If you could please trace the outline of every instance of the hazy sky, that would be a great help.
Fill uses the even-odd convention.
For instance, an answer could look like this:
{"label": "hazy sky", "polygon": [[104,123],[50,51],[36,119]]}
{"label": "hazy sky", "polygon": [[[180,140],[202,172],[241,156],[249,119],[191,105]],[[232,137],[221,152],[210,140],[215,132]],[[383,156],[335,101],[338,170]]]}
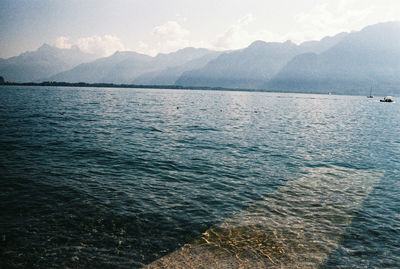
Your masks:
{"label": "hazy sky", "polygon": [[400,0],[394,0],[271,0],[0,0],[0,57],[4,58],[16,55],[28,50],[35,50],[44,43],[66,48],[76,45],[85,51],[109,56],[116,50],[132,50],[153,55],[159,52],[170,52],[187,46],[202,47],[220,50],[242,48],[256,40],[273,41],[285,41],[289,39],[297,43],[307,40],[315,40],[344,31],[359,30],[368,25],[386,21],[400,20]]}

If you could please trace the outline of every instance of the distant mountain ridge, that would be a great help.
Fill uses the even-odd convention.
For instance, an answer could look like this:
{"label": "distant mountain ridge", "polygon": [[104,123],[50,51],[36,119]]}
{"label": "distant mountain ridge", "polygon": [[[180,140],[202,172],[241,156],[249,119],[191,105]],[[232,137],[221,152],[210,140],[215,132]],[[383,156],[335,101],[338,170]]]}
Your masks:
{"label": "distant mountain ridge", "polygon": [[204,67],[208,62],[214,59],[219,56],[222,52],[211,52],[201,57],[196,58],[185,63],[181,65],[168,67],[164,69],[151,72],[143,73],[145,74],[139,76],[131,82],[134,84],[145,85],[175,85],[175,83],[184,72],[187,71]]}
{"label": "distant mountain ridge", "polygon": [[45,44],[34,52],[27,52],[15,57],[0,60],[0,75],[7,81],[23,82],[36,81],[45,81],[130,84],[143,85],[172,85],[186,87],[218,87],[238,89],[252,89],[273,91],[337,93],[350,94],[365,94],[373,86],[375,95],[400,94],[400,22],[388,22],[368,26],[361,30],[349,33],[342,33],[316,41],[308,41],[297,45],[290,41],[282,42],[273,42],[255,41],[249,46],[239,50],[219,52],[201,48],[185,48],[172,53],[160,54],[154,57],[130,51],[115,53],[111,56],[97,59],[92,55],[85,54],[77,48],[63,50]]}
{"label": "distant mountain ridge", "polygon": [[212,87],[217,86],[231,88],[254,88],[260,86],[264,82],[271,78],[273,74],[279,70],[285,63],[298,53],[296,45],[290,41],[283,43],[268,43],[261,41],[256,41],[245,49],[224,53],[215,59],[211,61],[201,69],[193,70],[185,72],[176,82],[177,85],[188,86],[207,86]]}
{"label": "distant mountain ridge", "polygon": [[108,83],[130,83],[140,76],[146,73],[162,71],[167,68],[177,67],[182,66],[195,59],[200,58],[213,52],[206,49],[186,48],[176,52],[167,54],[159,54],[155,57],[150,56],[133,52],[117,52],[108,57],[99,59],[89,63],[82,64],[70,70],[58,74],[49,78],[49,80],[69,82],[87,82],[91,83],[95,82]]}
{"label": "distant mountain ridge", "polygon": [[320,54],[312,53],[298,55],[285,65],[275,77],[266,83],[263,87],[270,90],[291,91],[325,91],[341,93],[366,94],[369,88],[373,86],[375,94],[393,94],[400,93],[400,22],[389,22],[366,27],[360,31],[351,33],[343,38],[339,43],[324,52]]}
{"label": "distant mountain ridge", "polygon": [[45,44],[35,51],[30,52],[26,52],[18,56],[0,60],[0,75],[9,81],[22,82],[26,82],[35,81],[46,78],[52,75],[69,69],[81,63],[91,61],[95,59],[95,55],[85,53],[81,51],[76,47],[69,49],[61,49]]}
{"label": "distant mountain ridge", "polygon": [[81,64],[71,69],[49,77],[48,80],[52,81],[75,82],[82,82],[93,83],[98,82],[102,83],[106,82],[115,83],[115,82],[122,83],[127,83],[134,75],[147,70],[151,70],[150,63],[152,57],[134,52],[115,52],[114,54],[108,57],[98,59],[92,62]]}
{"label": "distant mountain ridge", "polygon": [[186,72],[176,81],[176,85],[187,86],[200,86],[236,88],[244,88],[257,89],[261,87],[269,80],[290,60],[297,55],[308,51],[315,52],[320,52],[331,47],[341,40],[346,34],[343,33],[333,37],[327,37],[319,41],[306,42],[300,45],[297,45],[290,41],[282,42],[284,43],[273,42],[255,41],[247,48],[223,54],[211,61],[203,68]]}

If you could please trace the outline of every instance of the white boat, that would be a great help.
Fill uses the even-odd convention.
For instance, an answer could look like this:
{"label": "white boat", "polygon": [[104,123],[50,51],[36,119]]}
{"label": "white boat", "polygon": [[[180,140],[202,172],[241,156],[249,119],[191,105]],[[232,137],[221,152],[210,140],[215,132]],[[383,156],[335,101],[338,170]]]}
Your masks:
{"label": "white boat", "polygon": [[385,98],[380,100],[380,102],[394,102],[394,100],[392,96],[386,96]]}

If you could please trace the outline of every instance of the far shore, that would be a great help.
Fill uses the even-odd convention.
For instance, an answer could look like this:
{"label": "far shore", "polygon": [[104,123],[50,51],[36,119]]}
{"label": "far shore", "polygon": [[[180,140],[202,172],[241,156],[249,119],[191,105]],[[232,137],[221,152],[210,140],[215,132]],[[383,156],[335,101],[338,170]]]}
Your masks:
{"label": "far shore", "polygon": [[75,83],[63,82],[50,81],[40,82],[7,82],[1,83],[0,82],[0,86],[25,86],[48,87],[73,87],[80,88],[84,87],[107,88],[123,88],[146,89],[164,89],[187,90],[196,90],[219,91],[226,91],[249,92],[260,92],[283,93],[315,94],[337,95],[363,96],[362,92],[355,92],[352,94],[347,92],[343,93],[333,91],[323,90],[315,90],[311,91],[299,90],[294,90],[290,91],[270,89],[261,89],[239,88],[210,87],[204,86],[191,86],[169,85],[148,85],[126,84],[102,83],[93,83],[79,82]]}

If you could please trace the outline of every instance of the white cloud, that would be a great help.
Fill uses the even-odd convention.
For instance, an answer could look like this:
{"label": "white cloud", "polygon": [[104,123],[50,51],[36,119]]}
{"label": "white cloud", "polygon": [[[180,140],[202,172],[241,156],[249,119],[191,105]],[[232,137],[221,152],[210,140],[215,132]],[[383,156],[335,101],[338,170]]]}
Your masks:
{"label": "white cloud", "polygon": [[84,52],[93,54],[101,56],[108,56],[112,54],[118,50],[125,50],[125,46],[124,46],[119,38],[113,35],[106,35],[102,36],[94,35],[95,36],[83,37],[73,40],[64,36],[58,37],[54,43],[55,47],[67,49],[75,46]]}
{"label": "white cloud", "polygon": [[334,35],[343,32],[348,32],[362,29],[365,26],[385,21],[400,19],[400,9],[394,9],[389,5],[383,1],[379,2],[355,0],[341,0],[337,1],[327,1],[322,4],[319,4],[304,12],[297,14],[294,19],[296,31],[283,33],[275,32],[277,29],[273,26],[266,25],[263,30],[255,30],[258,21],[252,14],[248,14],[239,19],[232,25],[221,35],[216,38],[211,44],[210,48],[219,49],[239,49],[247,46],[254,41],[259,40],[263,40],[269,42],[282,42],[289,40],[299,43],[310,40],[318,40],[329,35]]}
{"label": "white cloud", "polygon": [[216,48],[223,49],[232,49],[245,46],[248,41],[248,34],[246,31],[245,27],[253,21],[255,20],[252,14],[247,14],[241,18],[227,30],[214,41],[213,44]]}
{"label": "white cloud", "polygon": [[[168,21],[160,25],[154,27],[151,32],[150,39],[146,41],[139,41],[133,46],[133,50],[137,52],[146,54],[154,56],[160,53],[167,53],[174,52],[180,49],[187,47],[209,48],[211,47],[209,42],[194,40],[190,39],[192,33],[178,22],[176,21]],[[184,22],[186,20],[180,19]]]}
{"label": "white cloud", "polygon": [[242,17],[238,20],[237,24],[242,26],[247,25],[253,22],[254,20],[255,22],[255,19],[253,15],[254,14],[249,13]]}
{"label": "white cloud", "polygon": [[247,14],[239,19],[214,41],[212,42],[212,46],[216,49],[237,49],[242,48],[247,46],[251,43],[257,40],[276,41],[281,39],[278,35],[271,32],[267,30],[259,31],[252,31],[251,24],[256,21],[255,17],[251,14]]}
{"label": "white cloud", "polygon": [[[251,43],[257,40],[262,40],[268,42],[282,42],[289,40],[299,43],[310,40],[318,40],[328,35],[334,35],[343,32],[348,32],[354,30],[359,30],[367,25],[386,20],[383,18],[396,17],[393,15],[389,16],[388,8],[384,5],[379,6],[363,4],[363,2],[356,0],[340,0],[316,5],[308,11],[297,14],[294,19],[296,26],[296,31],[284,33],[275,32],[276,29],[272,26],[269,28],[265,27],[264,30],[254,30],[253,26],[257,24],[257,20],[252,14],[248,14],[239,19],[232,25],[221,35],[214,40],[211,47],[215,49],[239,49],[247,46]],[[381,16],[375,18],[371,18],[371,14],[381,14]]]}
{"label": "white cloud", "polygon": [[118,50],[125,50],[125,48],[121,41],[118,37],[111,35],[105,35],[103,36],[95,36],[80,38],[77,40],[76,44],[82,51],[99,55],[107,56],[112,54]]}
{"label": "white cloud", "polygon": [[328,35],[334,35],[341,32],[346,32],[354,30],[359,30],[369,24],[380,22],[385,19],[379,18],[373,19],[372,15],[377,14],[377,6],[373,5],[363,5],[362,2],[354,0],[343,0],[334,2],[334,4],[330,4],[326,3],[314,6],[313,8],[306,12],[299,13],[295,18],[298,30],[296,33],[289,33],[288,36],[298,42],[309,40],[316,40]]}
{"label": "white cloud", "polygon": [[73,46],[72,45],[70,42],[69,38],[64,36],[60,36],[62,37],[57,38],[55,42],[54,41],[54,46],[58,47],[57,48],[65,49],[69,49]]}
{"label": "white cloud", "polygon": [[174,21],[168,21],[162,25],[154,27],[152,34],[159,37],[159,38],[166,39],[182,39],[186,37],[189,33],[189,31],[181,26],[178,22]]}
{"label": "white cloud", "polygon": [[160,52],[169,52],[174,51],[181,48],[186,47],[192,45],[188,38],[190,32],[185,28],[175,21],[169,21],[161,25],[154,27],[152,34],[156,40],[157,46],[156,50]]}
{"label": "white cloud", "polygon": [[[130,40],[129,47],[135,51],[151,55],[159,53],[169,53],[187,47],[200,47],[218,50],[240,49],[245,47],[257,40],[263,40],[267,42],[282,42],[289,40],[299,43],[304,41],[320,39],[328,35],[333,35],[345,31],[359,30],[365,26],[384,21],[400,19],[400,9],[394,7],[394,0],[328,0],[326,1],[316,1],[316,5],[306,10],[306,6],[296,9],[299,13],[295,16],[286,17],[282,13],[282,20],[286,20],[281,27],[279,21],[275,22],[261,15],[257,18],[251,13],[245,15],[225,26],[225,31],[217,33],[213,32],[214,28],[204,31],[208,27],[212,27],[206,20],[198,34],[196,28],[187,28],[197,26],[192,17],[187,18],[182,15],[178,14],[170,20],[147,29],[142,36],[137,35],[123,38]],[[59,37],[54,43],[57,47],[64,48],[78,47],[83,51],[104,56],[110,55],[117,50],[123,50],[127,49],[116,35],[92,36],[73,39],[63,36]],[[195,35],[202,34],[203,41]],[[259,12],[253,10],[254,14],[260,14]],[[220,26],[227,21],[223,20]]]}
{"label": "white cloud", "polygon": [[154,42],[145,43],[140,41],[134,50],[151,55],[155,55],[160,52],[166,53],[187,47],[200,47],[218,50],[237,49],[246,47],[255,40],[282,41],[280,36],[266,30],[262,31],[251,31],[252,25],[256,20],[252,13],[244,15],[240,18],[223,33],[214,40],[202,41],[190,39],[191,35],[190,31],[184,27],[177,21],[168,21],[161,25],[155,26],[151,32]]}

